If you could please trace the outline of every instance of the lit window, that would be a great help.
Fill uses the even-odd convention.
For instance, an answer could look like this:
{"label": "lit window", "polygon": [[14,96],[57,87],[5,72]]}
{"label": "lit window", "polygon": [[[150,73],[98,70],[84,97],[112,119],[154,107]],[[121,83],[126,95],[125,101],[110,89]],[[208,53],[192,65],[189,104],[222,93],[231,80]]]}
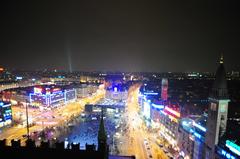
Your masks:
{"label": "lit window", "polygon": [[217,107],[216,103],[211,103],[211,110],[216,111]]}

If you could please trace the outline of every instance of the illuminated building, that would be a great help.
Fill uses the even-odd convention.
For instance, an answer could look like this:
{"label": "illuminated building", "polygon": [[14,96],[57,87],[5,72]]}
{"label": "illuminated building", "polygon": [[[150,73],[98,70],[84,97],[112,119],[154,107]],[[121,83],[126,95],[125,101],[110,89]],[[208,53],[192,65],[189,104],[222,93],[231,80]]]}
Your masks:
{"label": "illuminated building", "polygon": [[163,102],[159,101],[153,101],[151,104],[151,117],[152,121],[156,121],[155,122],[160,120],[160,111],[164,109],[164,107]]}
{"label": "illuminated building", "polygon": [[165,101],[167,101],[168,97],[168,80],[165,78],[163,78],[162,81],[161,95],[161,99]]}
{"label": "illuminated building", "polygon": [[175,105],[168,105],[167,107],[166,105],[164,109],[160,111],[160,132],[163,137],[168,140],[170,144],[174,147],[178,146],[177,145],[177,138],[178,130],[179,120],[181,116],[180,115],[180,111],[179,106]]}
{"label": "illuminated building", "polygon": [[227,87],[226,74],[225,69],[223,63],[223,58],[222,55],[219,64],[219,66],[216,73],[216,78],[213,84],[212,90],[211,90],[209,99],[210,103],[208,110],[207,130],[208,130],[206,134],[206,158],[211,159],[215,158],[215,146],[218,145],[220,138],[224,135],[226,131],[227,123],[228,107],[229,99]]}
{"label": "illuminated building", "polygon": [[144,117],[148,120],[150,120],[151,110],[151,100],[146,100],[148,101],[144,101],[143,108],[144,106],[143,113]]}
{"label": "illuminated building", "polygon": [[240,149],[238,135],[236,136],[229,135],[227,128],[228,108],[229,97],[228,96],[226,80],[226,75],[225,70],[223,64],[223,59],[221,56],[220,64],[216,73],[216,78],[213,85],[209,98],[209,104],[208,113],[204,115],[200,118],[193,120],[189,118],[185,118],[180,121],[178,139],[178,145],[180,149],[180,155],[185,158],[190,158],[197,159],[201,158],[208,159],[235,159],[240,158]]}
{"label": "illuminated building", "polygon": [[88,84],[80,84],[82,85],[75,86],[76,91],[77,93],[77,97],[80,98],[86,97],[97,91],[98,87],[98,85],[90,84],[86,85]]}
{"label": "illuminated building", "polygon": [[204,158],[203,153],[204,149],[204,145],[206,129],[207,114],[205,114],[200,117],[201,118],[194,119],[186,118],[182,118],[179,123],[178,142],[178,146],[180,150],[180,155],[185,158],[191,158],[195,159]]}
{"label": "illuminated building", "polygon": [[160,128],[160,111],[164,109],[164,107],[163,102],[160,101],[156,101],[156,100],[152,102],[151,105],[150,114],[151,122],[151,126],[153,129],[157,129]]}
{"label": "illuminated building", "polygon": [[105,97],[110,99],[119,100],[123,100],[127,99],[128,92],[125,90],[121,90],[116,87],[114,87],[113,90],[107,90],[106,93]]}
{"label": "illuminated building", "polygon": [[63,104],[69,101],[77,99],[76,98],[76,90],[74,89],[69,89],[63,90],[60,88],[51,88],[45,87],[47,88],[38,87],[34,87],[33,93],[30,93],[29,96],[30,105],[35,106],[47,106],[59,104]]}
{"label": "illuminated building", "polygon": [[160,135],[167,139],[171,144],[174,148],[177,144],[176,139],[177,141],[178,121],[181,118],[180,114],[180,110],[178,105],[170,104],[166,106],[163,104],[166,103],[162,100],[157,100],[156,97],[158,94],[157,92],[149,91],[145,91],[141,94],[139,94],[139,104],[141,107],[141,111],[144,118],[146,122],[147,126],[151,126],[153,128],[157,128],[159,131]]}
{"label": "illuminated building", "polygon": [[[150,91],[144,91],[144,92],[139,94],[138,97],[139,104],[141,107],[141,112],[142,112],[144,117],[149,120],[150,120],[151,116],[151,107],[153,98],[151,98],[158,95],[158,93]],[[155,105],[157,105],[156,103]]]}
{"label": "illuminated building", "polygon": [[150,127],[155,128],[159,127],[160,115],[160,111],[164,109],[164,105],[162,101],[157,100],[151,97],[154,97],[158,95],[158,93],[154,92],[144,92],[143,94],[139,94],[138,97],[139,104],[141,107],[141,111],[144,118],[147,124],[147,126],[152,126]]}
{"label": "illuminated building", "polygon": [[12,113],[11,104],[6,102],[2,102],[1,100],[0,105],[0,127],[2,127],[8,125],[12,123]]}

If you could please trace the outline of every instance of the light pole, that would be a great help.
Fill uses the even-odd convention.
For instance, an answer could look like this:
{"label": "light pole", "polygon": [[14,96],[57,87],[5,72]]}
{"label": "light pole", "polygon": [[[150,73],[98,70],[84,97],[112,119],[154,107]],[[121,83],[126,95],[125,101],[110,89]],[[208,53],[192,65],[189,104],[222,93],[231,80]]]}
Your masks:
{"label": "light pole", "polygon": [[27,131],[27,137],[29,141],[29,128],[28,115],[28,104],[26,99],[26,117]]}
{"label": "light pole", "polygon": [[113,144],[112,149],[112,155],[114,153],[114,149],[115,145],[114,144],[114,140],[115,134],[113,134],[113,142],[112,146]]}

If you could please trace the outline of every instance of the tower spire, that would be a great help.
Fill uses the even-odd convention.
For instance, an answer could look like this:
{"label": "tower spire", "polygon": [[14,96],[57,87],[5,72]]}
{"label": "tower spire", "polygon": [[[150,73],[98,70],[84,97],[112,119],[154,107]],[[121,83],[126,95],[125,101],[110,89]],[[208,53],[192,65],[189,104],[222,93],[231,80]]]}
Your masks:
{"label": "tower spire", "polygon": [[98,151],[100,151],[103,155],[104,156],[103,159],[107,159],[108,157],[108,148],[107,141],[107,137],[104,124],[103,115],[103,109],[102,107],[101,116],[100,123],[98,133]]}
{"label": "tower spire", "polygon": [[220,59],[219,63],[222,64],[224,63],[223,53],[221,53],[220,58]]}
{"label": "tower spire", "polygon": [[102,143],[106,143],[107,137],[106,138],[106,133],[104,124],[103,115],[103,108],[101,112],[101,116],[100,123],[98,133],[98,141],[99,143],[98,144]]}
{"label": "tower spire", "polygon": [[215,158],[215,148],[219,143],[219,139],[221,142],[221,140],[223,136],[226,132],[228,115],[228,104],[230,100],[229,99],[227,86],[226,73],[223,62],[223,55],[221,54],[219,65],[216,72],[215,76],[215,80],[212,87],[209,98],[209,103],[207,125],[207,131],[205,137],[205,141],[207,149],[206,150],[205,158],[207,158],[211,159]]}
{"label": "tower spire", "polygon": [[223,54],[222,52],[219,60],[219,65],[216,72],[215,76],[215,80],[212,87],[210,94],[210,97],[216,99],[228,99],[227,81],[226,76],[226,72],[224,66],[224,61]]}

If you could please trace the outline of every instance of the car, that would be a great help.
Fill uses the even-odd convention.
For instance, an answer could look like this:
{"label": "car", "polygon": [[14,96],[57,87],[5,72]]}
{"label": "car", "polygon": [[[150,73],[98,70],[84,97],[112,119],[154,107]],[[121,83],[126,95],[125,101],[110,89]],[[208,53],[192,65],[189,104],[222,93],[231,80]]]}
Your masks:
{"label": "car", "polygon": [[26,138],[28,136],[25,134],[21,136],[24,138]]}
{"label": "car", "polygon": [[168,150],[165,148],[163,148],[163,151],[166,153],[168,153]]}
{"label": "car", "polygon": [[163,145],[164,144],[159,144],[159,148],[160,146],[162,149]]}
{"label": "car", "polygon": [[144,144],[148,143],[147,139],[145,137],[144,142]]}
{"label": "car", "polygon": [[147,157],[152,158],[153,158],[151,154]]}
{"label": "car", "polygon": [[97,120],[97,118],[96,117],[92,117],[92,120]]}
{"label": "car", "polygon": [[150,147],[147,147],[147,150],[150,150]]}

